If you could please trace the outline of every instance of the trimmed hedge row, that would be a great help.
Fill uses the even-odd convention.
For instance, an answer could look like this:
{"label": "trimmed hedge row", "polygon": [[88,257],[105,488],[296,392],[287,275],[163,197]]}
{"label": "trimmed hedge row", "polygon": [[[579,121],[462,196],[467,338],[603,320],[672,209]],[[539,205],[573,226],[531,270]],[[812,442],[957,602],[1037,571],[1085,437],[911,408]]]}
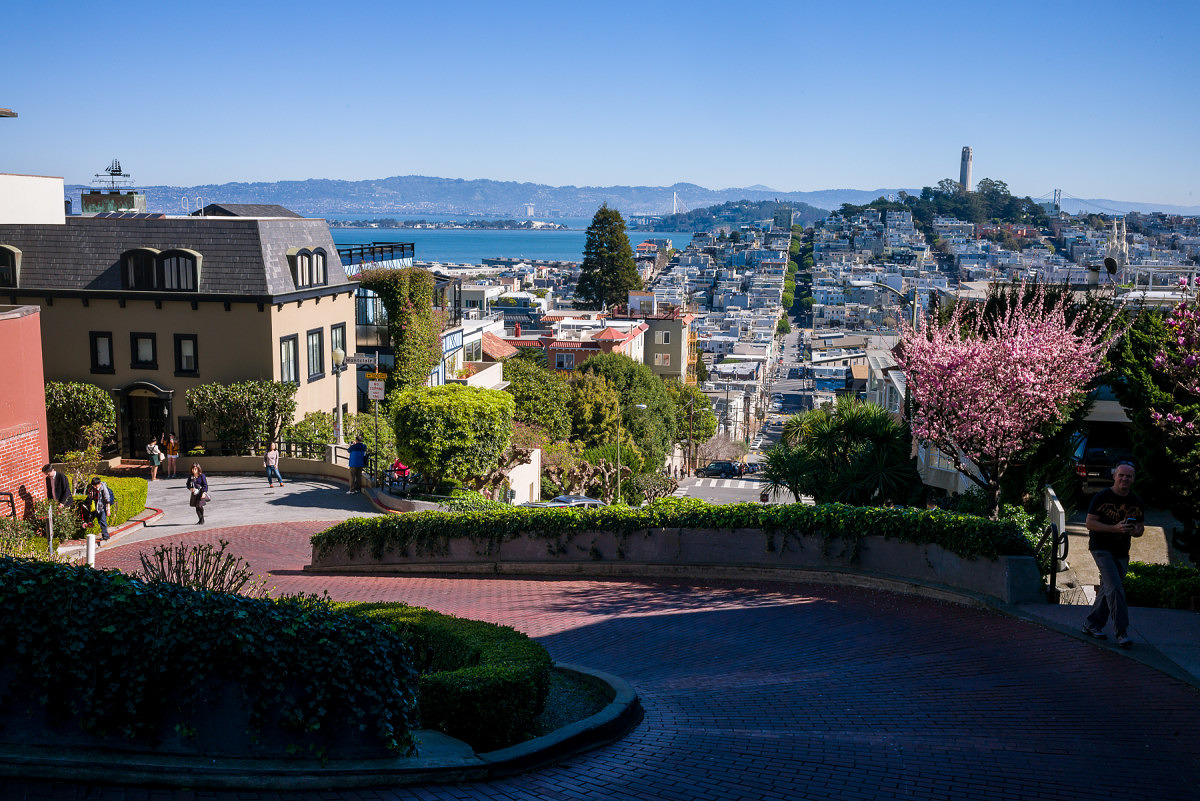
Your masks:
{"label": "trimmed hedge row", "polygon": [[1124,587],[1128,603],[1135,606],[1188,610],[1200,608],[1200,570],[1184,565],[1170,565],[1130,562],[1124,582]]}
{"label": "trimmed hedge row", "polygon": [[322,756],[346,743],[378,753],[411,752],[410,720],[415,714],[417,676],[408,647],[391,627],[335,610],[329,602],[303,596],[273,600],[191,590],[165,583],[151,585],[122,573],[60,564],[0,558],[0,678],[0,707],[11,728],[22,711],[40,704],[50,722],[75,723],[85,732],[100,737],[120,737],[153,747],[172,731],[198,743],[213,743],[214,730],[230,721],[213,719],[211,709],[232,689],[239,710],[248,711],[243,731],[231,730],[230,736],[243,737],[276,756],[304,753]]}
{"label": "trimmed hedge row", "polygon": [[992,559],[1004,555],[1032,555],[1032,548],[1017,525],[1009,521],[996,521],[947,511],[906,508],[857,507],[840,504],[809,505],[712,504],[696,499],[665,498],[639,508],[616,506],[594,509],[517,507],[461,513],[425,512],[347,520],[312,536],[312,544],[318,557],[337,545],[345,547],[352,556],[365,550],[380,559],[387,550],[420,556],[445,555],[451,538],[467,537],[478,544],[493,545],[524,536],[552,540],[581,531],[606,531],[620,534],[658,528],[730,529],[737,528],[762,529],[769,534],[814,535],[827,539],[840,538],[856,543],[869,534],[919,544],[936,544],[964,558]]}
{"label": "trimmed hedge row", "polygon": [[463,740],[482,753],[520,742],[532,735],[535,720],[543,710],[550,683],[551,659],[543,646],[511,628],[474,620],[462,619],[421,608],[391,603],[345,603],[338,608],[392,627],[412,647],[417,667],[421,671],[419,702],[421,725]]}

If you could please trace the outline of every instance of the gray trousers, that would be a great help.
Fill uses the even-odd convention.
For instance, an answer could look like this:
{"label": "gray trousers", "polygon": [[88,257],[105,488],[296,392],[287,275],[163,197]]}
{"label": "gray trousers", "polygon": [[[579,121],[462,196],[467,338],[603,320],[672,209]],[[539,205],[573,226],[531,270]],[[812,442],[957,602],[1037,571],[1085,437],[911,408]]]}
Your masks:
{"label": "gray trousers", "polygon": [[1100,572],[1100,585],[1095,602],[1087,619],[1088,624],[1100,631],[1106,626],[1111,613],[1117,635],[1126,634],[1129,625],[1128,608],[1123,586],[1123,580],[1128,568],[1128,559],[1117,559],[1109,551],[1090,551]]}

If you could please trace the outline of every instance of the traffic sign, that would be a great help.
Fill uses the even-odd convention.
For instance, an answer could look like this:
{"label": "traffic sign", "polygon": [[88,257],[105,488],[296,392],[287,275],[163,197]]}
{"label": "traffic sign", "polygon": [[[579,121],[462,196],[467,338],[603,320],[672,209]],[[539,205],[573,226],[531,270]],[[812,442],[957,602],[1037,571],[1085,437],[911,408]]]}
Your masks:
{"label": "traffic sign", "polygon": [[386,380],[388,374],[381,372],[372,372],[364,374],[368,380],[376,380],[381,381]]}
{"label": "traffic sign", "polygon": [[373,366],[376,362],[376,356],[372,354],[354,354],[345,357],[345,364],[352,365],[369,365]]}
{"label": "traffic sign", "polygon": [[385,382],[382,380],[368,380],[368,399],[373,400],[385,400]]}

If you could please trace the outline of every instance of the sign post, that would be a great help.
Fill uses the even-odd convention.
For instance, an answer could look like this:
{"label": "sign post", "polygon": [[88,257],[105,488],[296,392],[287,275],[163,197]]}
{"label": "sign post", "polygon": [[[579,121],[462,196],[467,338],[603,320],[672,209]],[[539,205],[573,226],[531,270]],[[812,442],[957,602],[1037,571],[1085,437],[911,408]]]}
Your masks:
{"label": "sign post", "polygon": [[379,465],[379,455],[378,451],[379,445],[379,401],[385,399],[385,391],[386,373],[380,372],[378,351],[374,354],[373,371],[367,374],[368,384],[368,398],[374,401],[374,418],[375,429],[374,446],[372,450],[372,456],[376,466],[375,473],[376,487],[380,486],[383,482],[383,475]]}

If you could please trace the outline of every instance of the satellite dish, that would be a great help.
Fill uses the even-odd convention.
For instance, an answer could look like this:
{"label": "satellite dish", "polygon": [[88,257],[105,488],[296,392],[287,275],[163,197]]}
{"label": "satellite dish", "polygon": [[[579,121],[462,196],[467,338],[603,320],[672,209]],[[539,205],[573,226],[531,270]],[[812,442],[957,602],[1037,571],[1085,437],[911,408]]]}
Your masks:
{"label": "satellite dish", "polygon": [[1113,257],[1106,257],[1104,260],[1104,265],[1108,274],[1112,275],[1116,273],[1118,268],[1118,263]]}

